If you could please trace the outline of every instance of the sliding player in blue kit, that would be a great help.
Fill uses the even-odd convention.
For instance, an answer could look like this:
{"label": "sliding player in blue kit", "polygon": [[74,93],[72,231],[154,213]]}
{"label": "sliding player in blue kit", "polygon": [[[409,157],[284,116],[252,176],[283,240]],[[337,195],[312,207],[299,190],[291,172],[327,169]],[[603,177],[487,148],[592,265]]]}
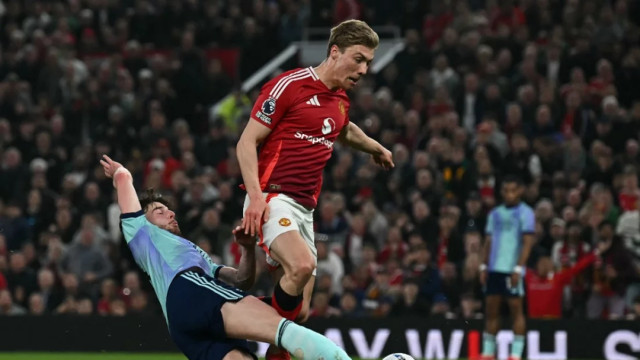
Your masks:
{"label": "sliding player in blue kit", "polygon": [[237,227],[233,232],[237,242],[241,245],[243,254],[238,269],[215,264],[204,251],[191,242],[181,237],[179,226],[175,218],[175,213],[168,208],[165,200],[149,191],[147,198],[139,200],[129,171],[117,162],[104,155],[100,162],[107,177],[112,178],[121,212],[121,222],[123,234],[136,262],[148,275],[161,305],[172,338],[180,350],[191,360],[223,360],[257,359],[249,350],[247,340],[260,341],[281,347],[300,359],[319,360],[345,360],[350,359],[346,353],[325,337],[279,316],[275,310],[253,296],[247,295],[236,287],[250,288],[253,284],[255,269],[255,239],[243,234],[243,228]]}

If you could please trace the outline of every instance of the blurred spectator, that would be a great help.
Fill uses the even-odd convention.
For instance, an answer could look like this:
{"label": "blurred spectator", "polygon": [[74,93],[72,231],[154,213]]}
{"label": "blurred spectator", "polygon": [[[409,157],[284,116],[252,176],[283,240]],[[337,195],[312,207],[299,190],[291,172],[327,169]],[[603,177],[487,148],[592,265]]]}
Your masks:
{"label": "blurred spectator", "polygon": [[[566,224],[566,235],[563,241],[555,243],[552,252],[553,268],[563,271],[573,268],[578,262],[587,257],[590,251],[590,246],[583,238],[583,230],[581,225],[577,221],[573,221]],[[576,274],[571,282],[571,285],[566,287],[564,293],[564,303],[563,307],[567,314],[576,313],[585,307],[587,294],[588,290],[586,276],[582,274]]]}
{"label": "blurred spectator", "polygon": [[525,273],[528,312],[528,316],[532,318],[560,318],[562,315],[562,297],[563,289],[572,279],[577,274],[581,272],[593,263],[596,259],[597,255],[589,254],[581,259],[581,260],[570,268],[555,273],[553,263],[549,257],[540,257],[537,262],[535,270],[531,269]]}
{"label": "blurred spectator", "polygon": [[329,305],[330,296],[327,292],[323,291],[315,291],[312,298],[311,307],[309,317],[321,317],[325,318],[330,317],[340,316],[340,310],[333,307]]}
{"label": "blurred spectator", "polygon": [[416,316],[426,316],[429,314],[430,310],[429,302],[423,297],[419,295],[419,285],[415,278],[409,278],[403,283],[401,296],[396,301],[390,313],[393,316],[405,316],[409,317]]}
{"label": "blurred spectator", "polygon": [[473,133],[475,130],[477,124],[481,121],[483,114],[482,112],[483,100],[482,96],[479,90],[479,81],[477,75],[472,73],[469,73],[464,77],[463,90],[456,102],[456,109],[461,118],[463,128],[465,128],[468,132]]}
{"label": "blurred spectator", "polygon": [[454,312],[458,312],[460,304],[461,292],[461,283],[457,272],[457,268],[455,264],[451,262],[447,262],[442,265],[440,272],[442,283],[442,294],[448,305],[448,309]]}
{"label": "blurred spectator", "polygon": [[343,317],[358,317],[362,316],[362,311],[359,305],[358,300],[354,294],[350,291],[346,291],[342,293],[340,300],[340,312]]}
{"label": "blurred spectator", "polygon": [[110,302],[111,315],[116,316],[125,316],[127,313],[126,306],[124,302],[119,299],[115,299]]}
{"label": "blurred spectator", "polygon": [[92,300],[88,297],[82,297],[77,302],[75,311],[76,311],[78,315],[91,315],[94,313],[93,304]]}
{"label": "blurred spectator", "polygon": [[439,269],[442,269],[447,262],[455,264],[460,264],[464,258],[464,251],[462,239],[457,231],[456,224],[457,220],[455,216],[449,213],[442,213],[438,220],[438,236],[432,244],[431,249],[430,248],[432,254],[437,254],[436,264]]}
{"label": "blurred spectator", "polygon": [[40,297],[40,301],[46,312],[51,312],[59,306],[63,299],[63,294],[55,282],[55,275],[50,269],[44,268],[39,271],[37,276],[38,286],[38,294]]}
{"label": "blurred spectator", "polygon": [[370,316],[379,317],[384,317],[390,312],[393,299],[392,287],[390,283],[390,276],[384,268],[380,268],[374,276],[373,281],[368,287],[365,292],[365,296],[362,303],[364,308]]}
{"label": "blurred spectator", "polygon": [[12,296],[14,302],[20,305],[26,305],[30,294],[36,290],[37,288],[36,276],[33,270],[27,267],[25,256],[20,252],[13,252],[10,256],[9,272],[7,274],[7,279]]}
{"label": "blurred spectator", "polygon": [[120,294],[124,301],[126,306],[130,306],[131,302],[131,295],[136,292],[141,291],[141,287],[140,278],[138,272],[134,271],[130,271],[124,274],[122,285],[123,284]]}
{"label": "blurred spectator", "polygon": [[322,274],[326,274],[330,275],[332,287],[329,290],[331,295],[335,294],[339,294],[342,292],[341,281],[345,274],[343,263],[339,256],[335,252],[330,250],[330,243],[328,243],[328,235],[316,233],[315,238],[315,243],[317,251],[317,273],[319,277]]}
{"label": "blurred spectator", "polygon": [[200,223],[188,237],[192,241],[196,242],[203,238],[209,243],[213,254],[220,256],[222,255],[227,244],[231,239],[230,235],[231,233],[231,227],[221,224],[219,212],[216,208],[208,208],[202,214]]}
{"label": "blurred spectator", "polygon": [[631,320],[636,320],[640,319],[640,295],[633,300],[633,302],[630,313],[627,318]]}
{"label": "blurred spectator", "polygon": [[96,233],[91,229],[80,229],[80,238],[78,242],[71,245],[61,262],[61,267],[63,271],[74,274],[80,281],[82,287],[92,287],[112,272],[113,266],[104,253],[95,242]]}
{"label": "blurred spectator", "polygon": [[6,278],[3,274],[4,273],[0,272],[0,290],[3,290],[8,288],[8,286]]}
{"label": "blurred spectator", "polygon": [[461,318],[466,319],[479,319],[483,317],[482,310],[482,306],[480,301],[478,301],[476,297],[472,294],[463,294],[461,298],[461,309],[460,314]]}
{"label": "blurred spectator", "polygon": [[[587,318],[594,319],[603,316],[615,319],[624,316],[625,304],[624,298],[628,285],[638,277],[630,255],[625,248],[621,238],[615,235],[612,223],[604,220],[598,227],[598,241],[608,243],[610,247],[608,251],[602,255],[602,261],[596,264],[594,271],[594,282],[591,295],[587,304]],[[602,314],[606,309],[607,315]]]}
{"label": "blurred spectator", "polygon": [[22,307],[14,303],[12,299],[11,293],[7,290],[0,290],[0,315],[22,315],[26,314],[26,310]]}
{"label": "blurred spectator", "polygon": [[108,278],[102,281],[100,291],[100,297],[97,303],[97,313],[101,315],[110,315],[111,311],[110,305],[113,300],[118,299],[118,291],[116,282],[112,279]]}
{"label": "blurred spectator", "polygon": [[2,214],[0,214],[0,226],[2,227],[6,242],[7,249],[10,251],[20,250],[26,241],[30,238],[28,222],[23,216],[21,206],[15,201],[7,203]]}
{"label": "blurred spectator", "polygon": [[361,214],[356,214],[351,218],[350,231],[347,235],[344,246],[344,255],[345,271],[350,272],[362,263],[364,244],[375,244],[375,238],[367,231],[365,219]]}
{"label": "blurred spectator", "polygon": [[402,234],[399,228],[393,227],[389,229],[385,246],[379,251],[377,258],[377,262],[380,264],[385,264],[389,259],[399,260],[403,258],[406,253],[408,249],[406,243],[403,242],[402,238]]}
{"label": "blurred spectator", "polygon": [[28,304],[29,304],[28,310],[30,315],[42,315],[46,312],[46,308],[44,300],[42,296],[38,293],[33,293],[29,298]]}
{"label": "blurred spectator", "polygon": [[147,294],[142,291],[137,291],[131,294],[131,301],[129,309],[129,313],[141,315],[148,315],[153,314],[153,312],[149,305],[148,300]]}
{"label": "blurred spectator", "polygon": [[434,297],[433,304],[431,308],[431,316],[436,317],[446,318],[452,316],[450,309],[450,304],[446,297],[443,294],[439,294]]}
{"label": "blurred spectator", "polygon": [[20,151],[14,147],[10,147],[4,150],[0,170],[0,197],[5,203],[12,200],[20,199],[26,191],[26,186],[28,183],[28,172],[26,164],[31,159],[24,159],[24,162]]}

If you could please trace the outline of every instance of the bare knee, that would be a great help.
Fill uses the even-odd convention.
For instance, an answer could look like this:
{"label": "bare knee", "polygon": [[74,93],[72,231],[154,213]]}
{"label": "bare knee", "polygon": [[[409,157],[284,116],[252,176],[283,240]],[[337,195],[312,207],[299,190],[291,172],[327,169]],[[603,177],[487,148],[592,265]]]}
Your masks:
{"label": "bare knee", "polygon": [[223,358],[223,360],[254,360],[254,359],[251,355],[246,352],[242,350],[236,349],[234,349],[226,354]]}
{"label": "bare knee", "polygon": [[311,277],[315,268],[315,261],[311,258],[303,261],[298,261],[292,265],[291,270],[289,276],[292,282],[296,284],[299,289],[303,289]]}

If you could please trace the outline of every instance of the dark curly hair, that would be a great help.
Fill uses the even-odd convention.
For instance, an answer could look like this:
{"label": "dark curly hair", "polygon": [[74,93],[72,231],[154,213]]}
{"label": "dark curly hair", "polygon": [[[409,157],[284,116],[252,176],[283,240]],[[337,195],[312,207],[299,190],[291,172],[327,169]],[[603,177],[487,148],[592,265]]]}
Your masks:
{"label": "dark curly hair", "polygon": [[157,202],[162,204],[170,208],[170,201],[165,198],[160,193],[155,191],[156,190],[152,188],[150,188],[145,190],[145,192],[139,199],[143,212],[146,213],[151,203]]}

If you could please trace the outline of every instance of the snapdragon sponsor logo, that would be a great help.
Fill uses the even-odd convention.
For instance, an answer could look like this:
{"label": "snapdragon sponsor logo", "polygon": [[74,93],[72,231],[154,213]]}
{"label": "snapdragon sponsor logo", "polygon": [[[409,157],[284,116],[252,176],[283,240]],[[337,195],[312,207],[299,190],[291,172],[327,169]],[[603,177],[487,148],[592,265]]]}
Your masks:
{"label": "snapdragon sponsor logo", "polygon": [[324,137],[316,137],[305,134],[298,131],[295,135],[295,138],[308,141],[315,145],[316,144],[321,144],[325,146],[330,149],[332,148],[334,143]]}

